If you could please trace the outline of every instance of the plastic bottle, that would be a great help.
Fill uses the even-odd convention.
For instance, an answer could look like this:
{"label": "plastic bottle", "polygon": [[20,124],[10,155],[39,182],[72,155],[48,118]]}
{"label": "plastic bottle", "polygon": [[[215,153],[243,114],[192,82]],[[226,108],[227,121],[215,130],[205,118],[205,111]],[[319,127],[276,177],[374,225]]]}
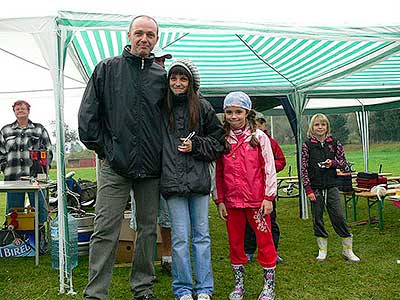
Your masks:
{"label": "plastic bottle", "polygon": [[[77,221],[72,215],[68,214],[69,241],[69,245],[66,250],[67,255],[69,251],[70,258],[67,267],[67,271],[70,272],[78,265],[78,234]],[[51,257],[52,267],[55,269],[59,269],[59,224],[57,216],[53,222],[52,221],[51,228]]]}

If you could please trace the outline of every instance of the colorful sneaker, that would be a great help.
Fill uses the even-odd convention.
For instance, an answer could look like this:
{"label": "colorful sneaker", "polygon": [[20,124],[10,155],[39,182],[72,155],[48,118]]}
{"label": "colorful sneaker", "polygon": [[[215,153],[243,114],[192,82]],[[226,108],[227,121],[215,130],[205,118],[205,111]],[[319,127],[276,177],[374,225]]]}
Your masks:
{"label": "colorful sneaker", "polygon": [[139,298],[135,298],[135,300],[156,300],[156,297],[154,295],[148,294],[146,295],[140,296]]}
{"label": "colorful sneaker", "polygon": [[278,255],[276,260],[276,264],[283,263],[284,263],[284,259],[282,258]]}
{"label": "colorful sneaker", "polygon": [[175,299],[179,300],[194,300],[191,294],[186,294],[188,295],[184,295],[178,298]]}
{"label": "colorful sneaker", "polygon": [[210,295],[209,295],[205,293],[201,293],[197,295],[197,300],[211,300],[211,299]]}
{"label": "colorful sneaker", "polygon": [[244,298],[244,289],[240,287],[235,287],[233,291],[229,294],[229,300],[243,300]]}

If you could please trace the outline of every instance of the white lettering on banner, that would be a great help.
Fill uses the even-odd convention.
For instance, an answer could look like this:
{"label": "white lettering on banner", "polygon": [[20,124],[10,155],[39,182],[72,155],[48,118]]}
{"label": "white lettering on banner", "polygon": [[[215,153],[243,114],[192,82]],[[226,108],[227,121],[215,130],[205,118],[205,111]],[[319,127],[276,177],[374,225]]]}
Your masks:
{"label": "white lettering on banner", "polygon": [[11,244],[7,246],[3,247],[0,247],[0,257],[14,257],[29,256],[31,251],[31,247],[30,247],[25,243],[23,243],[19,246],[12,246]]}

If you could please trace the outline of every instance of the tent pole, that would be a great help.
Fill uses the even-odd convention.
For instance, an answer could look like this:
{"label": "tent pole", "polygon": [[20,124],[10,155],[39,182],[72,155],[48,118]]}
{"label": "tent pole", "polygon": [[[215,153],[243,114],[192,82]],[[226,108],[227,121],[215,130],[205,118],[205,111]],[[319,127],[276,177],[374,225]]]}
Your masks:
{"label": "tent pole", "polygon": [[69,287],[67,294],[74,295],[72,280],[72,247],[70,247],[67,204],[66,197],[65,166],[65,159],[64,155],[65,145],[64,118],[64,68],[67,49],[68,45],[72,38],[72,32],[64,31],[60,29],[56,23],[56,29],[54,33],[56,37],[56,60],[52,70],[52,74],[54,87],[55,101],[56,121],[57,157],[57,180],[58,206],[59,252],[59,278],[60,282],[59,293],[64,295],[65,291],[65,287]]}
{"label": "tent pole", "polygon": [[274,129],[273,120],[273,116],[270,116],[270,122],[271,126],[270,124],[271,128],[270,133],[271,133],[271,137],[274,138]]}
{"label": "tent pole", "polygon": [[356,113],[358,127],[360,132],[361,140],[363,148],[364,170],[366,172],[368,172],[369,166],[368,167],[369,161],[369,116],[368,111],[365,110],[365,106],[359,99],[355,99],[360,103],[361,107],[361,111],[357,112]]}
{"label": "tent pole", "polygon": [[57,166],[57,180],[58,210],[59,256],[59,274],[60,286],[59,293],[64,293],[65,284],[64,284],[66,260],[67,259],[66,252],[68,250],[65,243],[68,238],[65,234],[65,226],[68,231],[68,223],[65,225],[66,209],[66,194],[65,177],[64,154],[64,121],[63,110],[64,96],[63,91],[64,83],[63,72],[64,64],[63,47],[64,43],[58,28],[55,17],[52,21],[48,23],[49,28],[43,32],[32,34],[41,51],[41,53],[47,62],[52,79],[54,94],[54,100],[56,116],[56,148],[55,155]]}
{"label": "tent pole", "polygon": [[301,173],[301,158],[302,138],[302,134],[301,121],[303,113],[304,108],[308,102],[308,98],[302,93],[297,91],[292,94],[288,96],[291,103],[294,109],[296,116],[297,127],[296,136],[296,156],[297,170],[299,181],[299,196],[300,218],[303,219],[309,219],[308,212],[308,201],[303,188]]}
{"label": "tent pole", "polygon": [[68,222],[65,217],[67,216],[66,199],[65,174],[65,163],[64,165],[65,157],[64,149],[65,143],[65,134],[63,128],[64,120],[63,109],[64,103],[63,84],[64,86],[63,77],[63,62],[61,46],[62,44],[60,34],[57,34],[57,62],[55,80],[55,88],[54,86],[56,104],[55,102],[56,120],[57,156],[57,170],[58,204],[58,219],[59,227],[58,225],[59,235],[59,274],[60,282],[59,293],[61,294],[65,293],[65,281],[66,267],[68,263],[66,252],[67,248],[65,243],[68,236]]}

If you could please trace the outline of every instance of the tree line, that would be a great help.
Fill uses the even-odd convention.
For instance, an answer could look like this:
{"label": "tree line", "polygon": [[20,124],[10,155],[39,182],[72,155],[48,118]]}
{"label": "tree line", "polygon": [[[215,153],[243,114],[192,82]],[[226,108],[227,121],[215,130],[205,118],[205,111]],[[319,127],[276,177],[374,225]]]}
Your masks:
{"label": "tree line", "polygon": [[[400,142],[400,109],[396,109],[394,110],[370,112],[369,117],[369,135],[371,143]],[[355,113],[348,113],[344,114],[327,114],[331,124],[332,132],[336,138],[345,144],[355,144],[360,143],[361,140]],[[295,143],[295,139],[286,116],[273,116],[273,131],[274,137],[280,144],[290,144]],[[304,116],[301,122],[303,133],[303,140],[305,137],[311,116]],[[267,117],[268,130],[271,130],[271,125],[268,121],[271,118]]]}

